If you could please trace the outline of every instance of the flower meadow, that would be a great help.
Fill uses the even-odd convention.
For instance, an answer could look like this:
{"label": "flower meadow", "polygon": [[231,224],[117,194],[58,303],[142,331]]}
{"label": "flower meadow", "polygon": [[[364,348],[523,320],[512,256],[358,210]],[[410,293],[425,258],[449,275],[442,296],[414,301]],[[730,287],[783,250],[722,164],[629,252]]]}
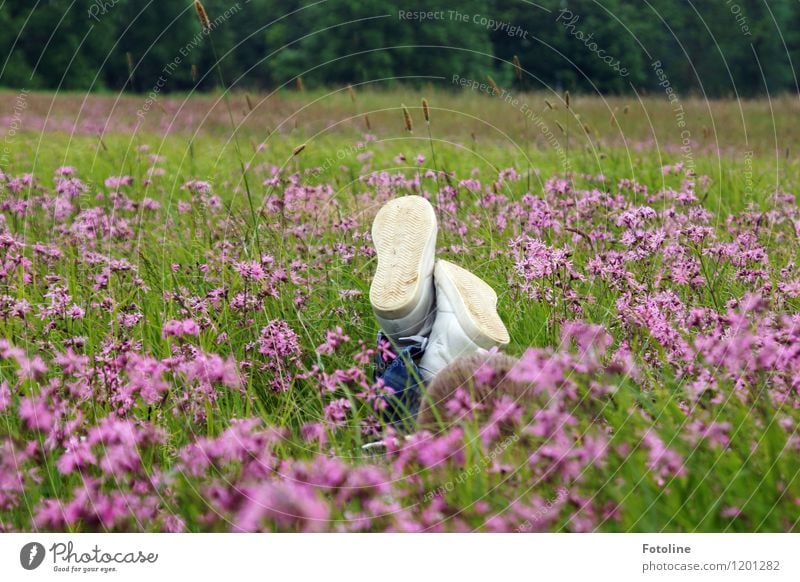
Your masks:
{"label": "flower meadow", "polygon": [[[41,128],[16,136],[15,157],[0,179],[0,531],[316,532],[795,531],[800,520],[800,220],[796,170],[775,169],[775,159],[749,159],[756,181],[742,173],[742,153],[695,147],[696,158],[686,160],[676,142],[639,144],[632,150],[601,143],[587,153],[577,131],[555,152],[540,143],[525,157],[518,147],[466,134],[462,143],[406,132],[398,107],[394,124],[316,135],[298,128],[256,140],[254,130],[240,137],[240,165],[230,139],[197,130],[129,136],[125,128],[106,127],[102,137]],[[513,339],[503,366],[483,365],[439,407],[441,421],[408,432],[383,421],[388,389],[373,378],[374,359],[396,357],[389,345],[375,345],[377,330],[367,295],[375,262],[369,226],[381,203],[410,193],[428,197],[440,218],[439,255],[474,271],[498,290],[499,310]],[[492,389],[510,383],[525,389],[515,395]],[[431,99],[431,133],[437,132],[437,101]]]}

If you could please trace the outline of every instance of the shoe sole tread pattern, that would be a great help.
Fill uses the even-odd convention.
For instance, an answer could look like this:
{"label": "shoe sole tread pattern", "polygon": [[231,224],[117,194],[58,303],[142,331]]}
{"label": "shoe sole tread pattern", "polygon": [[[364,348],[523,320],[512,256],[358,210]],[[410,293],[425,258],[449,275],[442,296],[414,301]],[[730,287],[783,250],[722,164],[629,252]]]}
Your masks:
{"label": "shoe sole tread pattern", "polygon": [[376,216],[372,228],[373,243],[377,252],[377,266],[370,290],[370,300],[375,310],[381,314],[395,318],[404,316],[412,310],[421,292],[420,282],[426,275],[421,272],[431,239],[437,228],[435,212],[428,201],[418,196],[406,196],[389,202],[383,206]]}
{"label": "shoe sole tread pattern", "polygon": [[[440,260],[437,269],[437,275],[444,276],[452,283],[461,305],[453,306],[458,310],[462,311],[471,321],[472,329],[473,334],[477,333],[479,337],[470,338],[479,345],[484,344],[505,345],[509,343],[510,339],[507,329],[497,311],[497,296],[494,290],[483,280],[469,271],[447,261]],[[484,345],[480,347],[492,347]]]}

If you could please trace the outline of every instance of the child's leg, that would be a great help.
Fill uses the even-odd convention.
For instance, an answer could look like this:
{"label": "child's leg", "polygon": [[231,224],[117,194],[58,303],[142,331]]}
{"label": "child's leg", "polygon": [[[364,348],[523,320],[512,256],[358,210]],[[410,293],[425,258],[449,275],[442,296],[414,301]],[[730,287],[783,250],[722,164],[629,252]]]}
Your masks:
{"label": "child's leg", "polygon": [[424,387],[417,364],[422,358],[435,315],[435,295],[433,277],[437,230],[436,215],[430,203],[420,196],[405,196],[388,202],[376,215],[372,228],[372,237],[377,253],[377,270],[370,289],[370,301],[381,331],[378,337],[378,353],[375,359],[375,380],[382,380],[387,389],[393,393],[379,401],[383,406],[382,414],[385,420],[401,428],[412,429]]}
{"label": "child's leg", "polygon": [[396,350],[381,331],[378,336],[378,348],[375,358],[374,380],[381,380],[390,393],[383,398],[381,414],[385,421],[403,430],[413,430],[421,399],[425,387],[417,364],[423,356],[427,341],[426,337],[414,342],[407,342],[402,349]]}
{"label": "child's leg", "polygon": [[375,378],[380,379],[395,394],[385,399],[384,418],[393,423],[411,424],[418,411],[425,381],[431,381],[437,373],[456,358],[473,354],[478,350],[508,343],[508,333],[496,310],[497,296],[489,285],[473,274],[447,261],[436,261],[435,286],[434,276],[437,224],[434,209],[428,201],[418,196],[406,196],[388,202],[378,213],[373,223],[372,236],[377,252],[378,265],[370,290],[370,301],[381,329],[378,339]]}

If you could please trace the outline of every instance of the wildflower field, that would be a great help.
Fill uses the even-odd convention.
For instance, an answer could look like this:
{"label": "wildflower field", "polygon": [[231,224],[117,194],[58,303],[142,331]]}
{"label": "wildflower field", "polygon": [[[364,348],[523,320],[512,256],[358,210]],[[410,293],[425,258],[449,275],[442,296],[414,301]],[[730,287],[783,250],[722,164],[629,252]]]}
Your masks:
{"label": "wildflower field", "polygon": [[[640,99],[523,94],[509,100],[464,87],[449,90],[294,92],[258,95],[130,97],[2,93],[0,203],[0,531],[497,531],[502,532],[795,531],[800,521],[800,219],[797,150],[800,125],[797,100],[715,101],[685,99],[678,108],[662,94]],[[438,255],[472,270],[494,287],[518,363],[506,370],[480,369],[472,383],[490,385],[506,378],[533,385],[532,400],[475,400],[467,386],[441,406],[455,422],[407,435],[381,421],[386,388],[373,381],[373,358],[394,358],[390,348],[374,345],[378,330],[367,297],[375,260],[369,234],[372,218],[384,202],[410,193],[430,198],[440,221]]]}

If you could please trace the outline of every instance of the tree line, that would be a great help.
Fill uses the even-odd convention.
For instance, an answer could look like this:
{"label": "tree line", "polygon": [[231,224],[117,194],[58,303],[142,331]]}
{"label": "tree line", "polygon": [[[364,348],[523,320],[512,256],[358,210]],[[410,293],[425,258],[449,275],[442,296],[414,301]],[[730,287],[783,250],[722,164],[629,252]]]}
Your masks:
{"label": "tree line", "polygon": [[204,33],[191,0],[5,0],[0,6],[0,86],[31,89],[152,92],[157,85],[159,91],[209,90],[223,82],[230,87],[253,89],[293,88],[367,83],[381,88],[403,83],[452,85],[452,78],[473,78],[519,89],[552,89],[608,93],[662,90],[666,81],[676,91],[711,96],[747,96],[798,91],[798,76],[793,66],[800,63],[800,3],[796,0],[641,0],[433,0],[203,0],[211,25]]}

